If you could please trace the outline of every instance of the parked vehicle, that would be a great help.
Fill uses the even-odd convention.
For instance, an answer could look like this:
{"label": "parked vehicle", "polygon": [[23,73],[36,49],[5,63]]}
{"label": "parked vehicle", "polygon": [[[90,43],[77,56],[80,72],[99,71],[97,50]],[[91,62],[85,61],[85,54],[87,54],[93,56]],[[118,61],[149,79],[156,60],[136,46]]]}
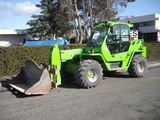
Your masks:
{"label": "parked vehicle", "polygon": [[142,39],[133,39],[137,37],[137,32],[132,30],[133,26],[132,24],[117,22],[112,22],[108,21],[99,23],[93,25],[94,30],[90,38],[88,43],[84,49],[59,50],[58,45],[53,45],[50,50],[49,61],[49,67],[45,68],[41,68],[32,60],[26,61],[26,66],[24,66],[19,74],[11,81],[10,85],[16,89],[28,95],[39,94],[45,94],[49,92],[51,88],[53,83],[56,85],[61,85],[63,78],[66,79],[68,78],[70,81],[71,77],[67,74],[73,75],[74,79],[78,85],[84,88],[91,88],[97,86],[100,82],[102,80],[103,72],[109,73],[109,71],[115,71],[119,70],[128,69],[128,72],[131,77],[143,77],[147,71],[146,48]]}

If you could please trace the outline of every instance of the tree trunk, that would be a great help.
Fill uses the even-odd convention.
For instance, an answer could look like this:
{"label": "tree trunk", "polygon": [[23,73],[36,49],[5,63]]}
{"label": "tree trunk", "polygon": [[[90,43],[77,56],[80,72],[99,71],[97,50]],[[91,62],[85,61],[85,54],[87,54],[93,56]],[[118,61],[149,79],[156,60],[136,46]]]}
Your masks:
{"label": "tree trunk", "polygon": [[78,40],[77,38],[77,43],[80,44],[82,44],[83,36],[83,34],[82,31],[83,33],[82,28],[81,19],[79,13],[78,14],[77,0],[74,0],[74,4],[75,10],[76,16],[75,14],[77,23],[76,24],[79,32],[76,32],[80,34],[77,34]]}

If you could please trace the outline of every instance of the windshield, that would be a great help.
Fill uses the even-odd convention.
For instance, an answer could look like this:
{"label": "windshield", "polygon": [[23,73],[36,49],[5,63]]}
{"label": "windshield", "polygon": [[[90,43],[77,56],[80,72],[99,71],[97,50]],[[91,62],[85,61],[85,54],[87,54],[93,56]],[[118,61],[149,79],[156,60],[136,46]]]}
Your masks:
{"label": "windshield", "polygon": [[107,29],[107,27],[105,26],[101,26],[103,27],[99,27],[95,28],[91,36],[87,45],[88,46],[93,47],[100,46],[102,43],[106,35]]}

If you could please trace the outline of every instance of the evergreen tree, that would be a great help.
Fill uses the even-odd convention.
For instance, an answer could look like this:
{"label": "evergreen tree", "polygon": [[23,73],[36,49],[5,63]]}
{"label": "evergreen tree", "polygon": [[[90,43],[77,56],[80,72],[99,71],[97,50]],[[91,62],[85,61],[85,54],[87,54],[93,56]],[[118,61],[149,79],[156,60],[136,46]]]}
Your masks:
{"label": "evergreen tree", "polygon": [[33,19],[26,23],[32,27],[27,30],[32,33],[37,33],[39,36],[41,40],[52,39],[54,39],[58,37],[64,37],[66,38],[69,33],[70,33],[72,29],[72,25],[68,22],[68,17],[67,12],[63,8],[60,3],[60,1],[54,0],[41,0],[41,2],[35,6],[41,8],[41,14],[39,15],[33,15],[32,17]]}

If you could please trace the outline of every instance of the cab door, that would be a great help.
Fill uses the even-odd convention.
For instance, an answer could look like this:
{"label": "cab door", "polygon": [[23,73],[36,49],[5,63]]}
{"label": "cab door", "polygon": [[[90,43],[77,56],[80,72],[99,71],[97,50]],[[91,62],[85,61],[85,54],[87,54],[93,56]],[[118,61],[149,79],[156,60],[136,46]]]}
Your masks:
{"label": "cab door", "polygon": [[115,67],[117,68],[122,67],[123,61],[125,61],[127,58],[127,52],[129,48],[130,44],[129,39],[130,41],[130,27],[129,29],[128,25],[122,24],[119,24],[115,25],[111,28],[110,33],[107,39],[106,43],[110,52],[111,56],[112,56],[110,61],[112,62],[110,63],[116,64]]}

